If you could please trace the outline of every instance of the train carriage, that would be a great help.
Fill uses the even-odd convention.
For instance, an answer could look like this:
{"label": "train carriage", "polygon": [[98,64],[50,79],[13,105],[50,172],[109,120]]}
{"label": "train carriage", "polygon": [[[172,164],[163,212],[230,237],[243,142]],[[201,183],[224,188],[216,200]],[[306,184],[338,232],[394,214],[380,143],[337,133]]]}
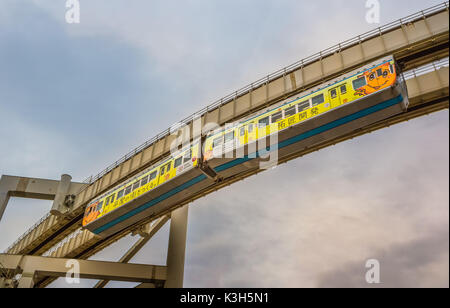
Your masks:
{"label": "train carriage", "polygon": [[184,183],[198,179],[204,180],[194,184],[193,191],[205,188],[214,182],[207,179],[198,169],[201,155],[201,144],[198,139],[186,149],[180,151],[161,161],[129,180],[117,186],[93,201],[86,209],[83,221],[83,227],[100,236],[105,237],[113,234],[148,217],[156,215],[179,203],[190,196],[192,191],[178,189]]}
{"label": "train carriage", "polygon": [[104,238],[152,216],[158,216],[195,196],[204,189],[213,187],[218,180],[224,179],[261,167],[262,157],[277,154],[274,163],[313,146],[329,141],[405,111],[408,105],[408,97],[405,84],[397,68],[393,57],[386,57],[307,92],[288,99],[274,106],[256,113],[196,140],[188,147],[165,159],[92,201],[86,210],[83,222],[83,227]]}
{"label": "train carriage", "polygon": [[[270,155],[276,151],[275,163],[289,155],[357,130],[361,128],[405,111],[408,105],[408,97],[405,84],[395,65],[394,57],[390,56],[377,61],[305,93],[296,96],[267,109],[243,119],[233,127],[217,132],[212,132],[204,142],[204,163],[217,172],[219,177],[226,178],[259,166],[262,160],[270,160]],[[266,167],[270,166],[270,162],[266,162]],[[235,139],[230,141],[233,134]]]}

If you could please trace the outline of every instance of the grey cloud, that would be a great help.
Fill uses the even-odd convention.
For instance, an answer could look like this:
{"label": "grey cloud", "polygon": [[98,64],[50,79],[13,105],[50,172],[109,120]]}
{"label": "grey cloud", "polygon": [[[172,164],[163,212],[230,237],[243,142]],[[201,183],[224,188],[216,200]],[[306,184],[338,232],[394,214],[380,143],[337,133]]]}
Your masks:
{"label": "grey cloud", "polygon": [[[322,274],[319,279],[318,287],[333,288],[360,288],[369,287],[402,288],[429,287],[443,287],[448,288],[448,265],[442,264],[443,260],[448,259],[449,243],[449,234],[447,228],[432,236],[419,239],[398,245],[394,245],[378,252],[372,257],[380,262],[381,283],[379,285],[375,284],[368,284],[365,280],[365,275],[368,270],[365,266],[367,260],[362,260],[343,265],[336,270]],[[431,270],[435,263],[439,263],[442,271],[439,276]]]}

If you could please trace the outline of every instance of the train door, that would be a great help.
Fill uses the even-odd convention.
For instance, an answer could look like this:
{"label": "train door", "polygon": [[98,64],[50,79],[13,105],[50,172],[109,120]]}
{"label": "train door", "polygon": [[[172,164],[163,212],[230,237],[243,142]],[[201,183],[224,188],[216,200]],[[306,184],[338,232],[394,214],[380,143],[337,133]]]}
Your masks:
{"label": "train door", "polygon": [[330,107],[333,108],[338,107],[340,104],[341,106],[341,101],[339,87],[337,87],[330,90],[329,91]]}
{"label": "train door", "polygon": [[226,133],[225,132],[224,139],[224,153],[228,153],[228,152],[233,150],[235,145],[235,130],[233,130]]}
{"label": "train door", "polygon": [[172,169],[171,162],[169,162],[161,167],[160,170],[159,185],[169,180],[170,179],[171,169]]}
{"label": "train door", "polygon": [[247,130],[247,143],[249,143],[253,142],[257,140],[257,131],[256,126],[254,122],[252,122],[248,124],[247,127],[246,132]]}
{"label": "train door", "polygon": [[223,142],[224,138],[223,133],[220,133],[219,136],[215,137],[212,141],[212,151],[211,155],[207,155],[209,156],[208,159],[212,157],[216,158],[220,158],[223,156],[224,150],[224,146]]}
{"label": "train door", "polygon": [[255,124],[252,122],[244,126],[240,127],[239,132],[239,136],[238,141],[239,139],[239,145],[241,145],[241,146],[252,142],[256,140],[257,139],[256,134],[257,130],[255,128]]}
{"label": "train door", "polygon": [[347,84],[342,84],[339,86],[340,104],[345,104],[351,101],[351,94],[348,88]]}
{"label": "train door", "polygon": [[244,145],[248,142],[248,138],[247,125],[244,125],[239,128],[238,145],[238,146],[242,146]]}
{"label": "train door", "polygon": [[[199,158],[203,149],[201,147],[201,142],[198,142],[195,146],[194,145],[190,151],[188,151],[188,152],[190,156],[189,158],[191,159],[193,167],[198,165]],[[186,156],[185,157],[186,159]]]}
{"label": "train door", "polygon": [[158,185],[158,171],[154,171],[150,174],[149,179],[149,183],[148,181],[150,188],[151,189],[152,189]]}
{"label": "train door", "polygon": [[265,137],[269,135],[270,135],[270,117],[266,116],[268,117],[263,118],[258,121],[258,139]]}

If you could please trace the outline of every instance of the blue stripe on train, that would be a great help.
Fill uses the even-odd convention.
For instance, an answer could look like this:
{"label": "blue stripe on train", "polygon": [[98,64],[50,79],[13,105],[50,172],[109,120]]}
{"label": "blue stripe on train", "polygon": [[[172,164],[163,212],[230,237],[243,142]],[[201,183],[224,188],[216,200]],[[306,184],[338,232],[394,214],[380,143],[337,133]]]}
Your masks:
{"label": "blue stripe on train", "polygon": [[[402,95],[400,95],[395,98],[389,100],[368,108],[321,126],[288,139],[279,143],[277,147],[273,147],[267,151],[270,151],[280,149],[326,131],[332,129],[368,115],[390,107],[403,101]],[[98,228],[93,233],[98,234],[121,222],[170,197],[202,181],[206,179],[206,175],[200,175],[148,202],[133,210]],[[246,162],[256,157],[259,157],[259,152],[251,154],[216,167],[214,171],[220,172]]]}

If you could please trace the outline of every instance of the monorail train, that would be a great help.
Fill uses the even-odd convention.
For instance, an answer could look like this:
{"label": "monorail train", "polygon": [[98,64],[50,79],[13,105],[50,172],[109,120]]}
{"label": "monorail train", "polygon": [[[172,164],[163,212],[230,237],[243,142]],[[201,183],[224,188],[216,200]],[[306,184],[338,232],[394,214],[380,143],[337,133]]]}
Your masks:
{"label": "monorail train", "polygon": [[233,124],[212,132],[192,142],[190,146],[170,156],[92,201],[86,209],[83,221],[83,227],[100,236],[106,237],[151,216],[157,216],[194,196],[205,188],[212,187],[218,180],[225,179],[258,167],[263,159],[261,154],[276,151],[279,160],[318,144],[325,142],[405,111],[408,105],[408,97],[405,84],[396,66],[395,59],[391,55],[320,86],[251,115]]}

